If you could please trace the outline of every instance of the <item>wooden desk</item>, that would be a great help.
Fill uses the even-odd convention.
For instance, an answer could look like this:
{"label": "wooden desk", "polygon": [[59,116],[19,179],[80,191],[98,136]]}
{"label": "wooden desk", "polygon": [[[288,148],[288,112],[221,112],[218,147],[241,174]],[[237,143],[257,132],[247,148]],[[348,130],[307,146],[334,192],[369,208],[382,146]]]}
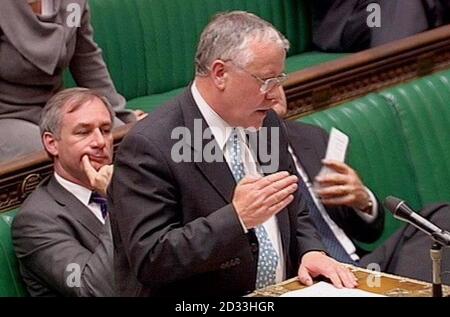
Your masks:
{"label": "wooden desk", "polygon": [[[384,273],[375,272],[353,266],[349,266],[350,270],[355,274],[358,279],[358,289],[393,297],[431,297],[432,293],[431,284],[429,283]],[[281,283],[256,291],[249,295],[251,297],[277,297],[289,291],[297,290],[305,287],[296,278],[292,278]],[[443,285],[443,292],[444,296],[450,296],[450,286]],[[379,286],[371,286],[378,275],[380,279]]]}

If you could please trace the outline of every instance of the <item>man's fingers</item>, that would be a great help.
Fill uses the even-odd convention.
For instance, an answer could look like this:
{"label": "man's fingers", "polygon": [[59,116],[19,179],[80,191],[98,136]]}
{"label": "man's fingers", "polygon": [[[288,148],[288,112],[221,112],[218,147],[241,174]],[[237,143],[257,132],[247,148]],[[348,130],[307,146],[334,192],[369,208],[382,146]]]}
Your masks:
{"label": "man's fingers", "polygon": [[337,173],[329,173],[325,175],[317,176],[314,180],[319,183],[320,186],[341,185],[342,185],[346,184],[350,182],[348,175]]}
{"label": "man's fingers", "polygon": [[322,160],[323,165],[327,166],[327,167],[331,168],[340,173],[345,173],[349,172],[350,168],[349,166],[342,162],[334,160],[324,160],[326,159]]}
{"label": "man's fingers", "polygon": [[307,286],[311,286],[313,284],[313,280],[305,266],[301,265],[299,270],[298,275],[299,281],[303,284]]}
{"label": "man's fingers", "polygon": [[286,171],[281,171],[283,172],[279,172],[260,178],[256,184],[256,189],[260,190],[270,185],[279,180],[289,177],[290,174]]}
{"label": "man's fingers", "polygon": [[351,190],[350,186],[344,185],[338,185],[336,186],[331,186],[320,188],[316,190],[316,194],[322,198],[328,198],[341,197],[350,194],[352,190]]}
{"label": "man's fingers", "polygon": [[277,203],[274,204],[269,207],[268,210],[271,216],[281,211],[282,210],[293,201],[294,197],[293,195],[289,195]]}
{"label": "man's fingers", "polygon": [[91,164],[89,159],[88,155],[84,155],[82,158],[82,162],[84,170],[91,184],[95,180],[97,172]]}
{"label": "man's fingers", "polygon": [[298,187],[297,183],[293,183],[287,187],[272,193],[269,193],[264,201],[264,203],[268,205],[269,206],[271,206],[278,203],[286,198],[287,196],[292,195],[296,192]]}
{"label": "man's fingers", "polygon": [[343,285],[339,275],[336,271],[333,270],[333,271],[326,276],[326,277],[330,279],[333,285],[338,288],[343,288]]}
{"label": "man's fingers", "polygon": [[248,176],[247,174],[244,178],[243,177],[239,183],[242,184],[246,184],[253,183],[257,182],[257,181],[262,179],[262,177],[258,175],[250,174]]}
{"label": "man's fingers", "polygon": [[344,266],[340,266],[338,269],[338,273],[340,278],[343,283],[344,286],[348,288],[353,288],[357,286],[358,285],[357,280],[357,279],[353,273],[346,267]]}

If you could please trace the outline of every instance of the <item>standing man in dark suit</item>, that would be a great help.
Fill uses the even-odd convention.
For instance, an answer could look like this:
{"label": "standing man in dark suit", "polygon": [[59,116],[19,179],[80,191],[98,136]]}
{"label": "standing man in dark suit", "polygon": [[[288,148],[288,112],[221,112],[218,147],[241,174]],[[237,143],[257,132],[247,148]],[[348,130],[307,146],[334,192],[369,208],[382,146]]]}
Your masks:
{"label": "standing man in dark suit", "polygon": [[110,105],[106,98],[93,91],[83,88],[75,88],[62,91],[51,98],[43,110],[40,125],[43,144],[49,155],[53,158],[54,174],[36,189],[24,203],[13,223],[12,231],[15,250],[20,264],[21,273],[30,295],[35,296],[114,296],[112,261],[113,251],[109,220],[107,216],[106,199],[100,195],[105,194],[112,172],[112,125],[114,114]]}
{"label": "standing man in dark suit", "polygon": [[337,286],[355,287],[357,281],[347,268],[324,254],[323,247],[309,219],[302,197],[297,194],[297,177],[286,171],[293,171],[292,161],[288,153],[285,135],[274,133],[266,139],[259,133],[260,144],[269,145],[272,150],[264,170],[261,161],[252,160],[253,143],[247,144],[245,129],[252,128],[272,129],[279,132],[279,120],[271,108],[277,96],[277,88],[286,77],[283,72],[288,42],[272,25],[252,14],[244,12],[231,12],[216,16],[202,33],[196,55],[196,76],[194,82],[179,96],[153,113],[134,127],[122,142],[115,163],[115,171],[109,193],[112,210],[111,221],[115,246],[115,271],[120,295],[148,296],[205,295],[241,295],[297,275],[302,283],[311,284],[314,276],[325,275]]}
{"label": "standing man in dark suit", "polygon": [[[368,252],[357,247],[354,241],[369,243],[374,242],[381,236],[384,228],[384,210],[375,196],[363,183],[356,172],[347,164],[335,161],[324,161],[328,140],[328,134],[320,127],[298,122],[285,120],[285,126],[289,139],[289,151],[294,160],[300,179],[307,187],[302,189],[308,192],[304,195],[310,195],[316,209],[310,211],[311,217],[330,255],[342,262],[356,264]],[[281,118],[285,115],[287,108],[283,87],[279,87],[279,99],[273,108]],[[318,175],[322,166],[328,167],[333,172],[323,175]]]}

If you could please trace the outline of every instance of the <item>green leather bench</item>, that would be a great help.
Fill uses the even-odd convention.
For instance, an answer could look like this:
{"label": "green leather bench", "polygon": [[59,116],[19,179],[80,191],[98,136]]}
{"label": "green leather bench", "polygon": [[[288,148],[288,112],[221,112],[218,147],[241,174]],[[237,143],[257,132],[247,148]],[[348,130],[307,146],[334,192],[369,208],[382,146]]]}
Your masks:
{"label": "green leather bench", "polygon": [[[450,111],[450,69],[378,93],[374,93],[341,105],[300,119],[302,121],[320,126],[328,130],[334,126],[350,136],[350,145],[348,155],[348,161],[360,174],[365,183],[370,187],[381,200],[390,194],[406,200],[414,209],[420,209],[424,204],[441,201],[450,201]],[[16,211],[0,214],[0,296],[22,296],[26,294],[20,280],[11,240],[9,222]],[[402,225],[387,212],[385,231],[380,240],[373,244],[361,246],[372,250]]]}
{"label": "green leather bench", "polygon": [[[128,108],[150,111],[177,94],[194,78],[194,56],[200,33],[215,13],[224,11],[241,10],[252,12],[274,24],[291,41],[291,47],[287,61],[287,71],[291,72],[334,59],[346,54],[321,53],[312,51],[311,37],[310,14],[307,0],[153,0],[89,0],[96,43],[102,48],[105,60],[117,89],[128,100]],[[66,86],[74,86],[73,81],[66,74]]]}
{"label": "green leather bench", "polygon": [[17,261],[14,251],[11,236],[10,227],[14,216],[17,210],[13,210],[8,212],[0,214],[0,297],[15,297],[26,296],[27,293],[21,279]]}

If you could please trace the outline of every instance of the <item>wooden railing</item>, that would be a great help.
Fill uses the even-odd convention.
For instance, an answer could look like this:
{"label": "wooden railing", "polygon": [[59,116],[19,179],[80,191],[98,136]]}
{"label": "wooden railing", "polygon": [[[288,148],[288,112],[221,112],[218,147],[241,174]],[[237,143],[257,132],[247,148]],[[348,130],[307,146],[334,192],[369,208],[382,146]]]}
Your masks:
{"label": "wooden railing", "polygon": [[450,25],[448,25],[388,44],[354,54],[291,74],[285,86],[288,104],[287,118],[294,118],[331,107],[350,100],[387,87],[414,79],[450,67]]}
{"label": "wooden railing", "polygon": [[[381,89],[417,78],[450,67],[450,25],[449,25],[375,48],[356,53],[343,58],[290,74],[290,78],[285,85],[288,104],[287,118],[291,119],[325,109]],[[18,207],[28,195],[46,177],[52,173],[52,163],[44,151],[24,157],[8,164],[0,164],[0,212],[9,210]],[[131,126],[126,125],[118,129],[113,133],[116,147]]]}

